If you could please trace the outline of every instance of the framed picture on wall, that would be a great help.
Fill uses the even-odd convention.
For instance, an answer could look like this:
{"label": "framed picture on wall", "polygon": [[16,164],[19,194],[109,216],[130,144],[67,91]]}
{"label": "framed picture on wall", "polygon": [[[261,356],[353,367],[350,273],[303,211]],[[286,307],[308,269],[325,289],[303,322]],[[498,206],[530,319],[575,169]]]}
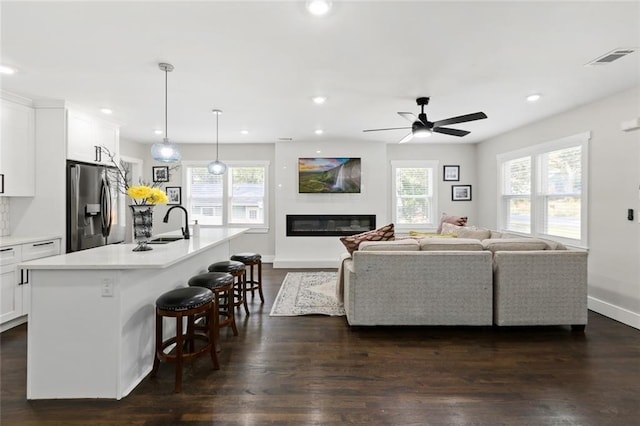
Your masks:
{"label": "framed picture on wall", "polygon": [[452,201],[472,201],[472,185],[452,185]]}
{"label": "framed picture on wall", "polygon": [[152,168],[153,182],[168,182],[169,180],[169,167],[167,166],[153,166]]}
{"label": "framed picture on wall", "polygon": [[460,166],[458,165],[444,165],[443,168],[443,181],[458,181],[460,180],[460,176],[459,174],[460,170]]}
{"label": "framed picture on wall", "polygon": [[168,205],[180,205],[181,203],[181,187],[166,187],[166,192],[168,199]]}

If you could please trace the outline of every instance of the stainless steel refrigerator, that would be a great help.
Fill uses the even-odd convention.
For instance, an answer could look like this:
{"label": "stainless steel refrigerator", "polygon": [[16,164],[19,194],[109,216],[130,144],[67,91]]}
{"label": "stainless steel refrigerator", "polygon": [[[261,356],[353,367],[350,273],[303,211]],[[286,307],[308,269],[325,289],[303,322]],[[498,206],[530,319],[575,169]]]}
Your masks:
{"label": "stainless steel refrigerator", "polygon": [[125,215],[124,196],[118,191],[119,175],[114,167],[91,164],[71,161],[67,161],[67,228],[66,237],[68,253],[110,244],[123,242],[125,235]]}

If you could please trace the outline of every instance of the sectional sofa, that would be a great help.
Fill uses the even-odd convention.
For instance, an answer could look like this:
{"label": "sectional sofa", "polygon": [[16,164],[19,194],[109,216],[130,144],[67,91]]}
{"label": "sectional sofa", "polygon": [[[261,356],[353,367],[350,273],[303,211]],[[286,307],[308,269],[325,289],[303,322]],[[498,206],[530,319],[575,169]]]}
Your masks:
{"label": "sectional sofa", "polygon": [[523,238],[510,234],[487,231],[488,238],[416,238],[363,242],[342,264],[340,294],[343,298],[348,323],[353,326],[368,325],[488,325],[509,326],[532,325],[571,325],[573,329],[583,330],[587,322],[587,251],[571,250],[556,242],[533,238]]}

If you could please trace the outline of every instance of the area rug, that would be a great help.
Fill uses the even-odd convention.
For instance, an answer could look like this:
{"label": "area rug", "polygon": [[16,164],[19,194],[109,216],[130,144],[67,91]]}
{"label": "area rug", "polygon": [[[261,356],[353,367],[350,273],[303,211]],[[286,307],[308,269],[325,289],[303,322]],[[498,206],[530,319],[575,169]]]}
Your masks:
{"label": "area rug", "polygon": [[270,313],[270,316],[295,316],[315,314],[334,316],[345,316],[344,306],[336,297],[337,272],[290,272],[286,276],[281,286]]}

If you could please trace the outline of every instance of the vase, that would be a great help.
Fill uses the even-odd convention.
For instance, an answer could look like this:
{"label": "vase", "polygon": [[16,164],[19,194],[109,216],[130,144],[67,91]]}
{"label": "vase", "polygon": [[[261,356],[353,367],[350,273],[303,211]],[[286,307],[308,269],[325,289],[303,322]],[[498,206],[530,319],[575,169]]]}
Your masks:
{"label": "vase", "polygon": [[140,205],[131,205],[129,206],[132,212],[132,217],[133,219],[132,224],[134,235],[134,239],[137,245],[132,251],[148,251],[153,249],[147,245],[152,235],[153,213],[154,205],[142,204]]}

